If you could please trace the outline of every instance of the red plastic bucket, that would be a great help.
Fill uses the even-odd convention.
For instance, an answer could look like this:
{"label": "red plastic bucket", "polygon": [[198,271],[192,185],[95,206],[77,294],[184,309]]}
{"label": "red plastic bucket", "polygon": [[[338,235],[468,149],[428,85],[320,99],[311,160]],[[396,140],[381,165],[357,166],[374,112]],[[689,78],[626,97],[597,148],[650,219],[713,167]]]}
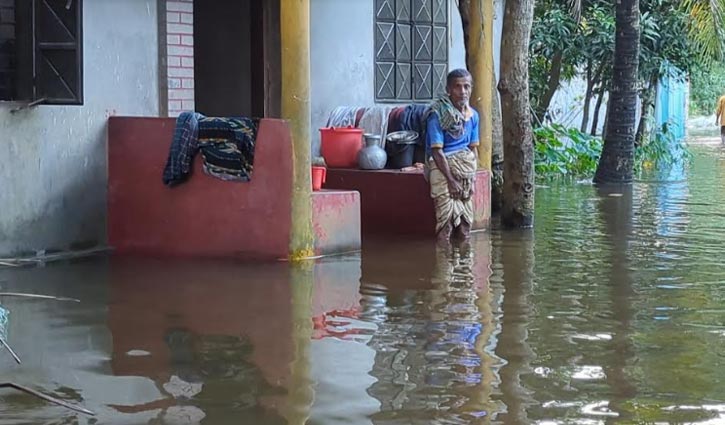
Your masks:
{"label": "red plastic bucket", "polygon": [[326,167],[311,166],[312,180],[312,185],[313,191],[319,191],[326,180]]}
{"label": "red plastic bucket", "polygon": [[321,128],[321,153],[327,166],[334,168],[357,168],[357,157],[359,152],[363,146],[363,129],[348,127],[350,128]]}

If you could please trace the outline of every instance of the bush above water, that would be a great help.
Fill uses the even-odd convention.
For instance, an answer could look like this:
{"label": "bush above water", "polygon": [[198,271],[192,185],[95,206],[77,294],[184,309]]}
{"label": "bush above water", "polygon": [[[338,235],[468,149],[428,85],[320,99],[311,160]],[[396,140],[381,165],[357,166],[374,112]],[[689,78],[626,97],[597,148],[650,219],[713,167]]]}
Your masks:
{"label": "bush above water", "polygon": [[663,167],[670,167],[676,165],[686,164],[690,162],[692,156],[684,140],[678,140],[674,134],[668,128],[668,124],[664,123],[660,129],[645,139],[641,145],[635,150],[635,172],[640,173],[654,168]]}
{"label": "bush above water", "polygon": [[602,150],[602,139],[585,134],[574,128],[567,128],[558,124],[553,124],[548,126],[538,128],[534,130],[535,142],[535,169],[537,176],[546,177],[568,176],[575,177],[582,177],[593,176]]}
{"label": "bush above water", "polygon": [[[601,138],[585,134],[574,128],[566,128],[558,123],[534,129],[535,143],[535,169],[537,178],[548,179],[565,177],[574,178],[593,178],[603,146],[603,142]],[[678,141],[665,123],[660,129],[644,139],[640,146],[636,147],[635,158],[635,173],[640,174],[645,171],[659,167],[665,167],[688,162],[691,156],[684,141]]]}

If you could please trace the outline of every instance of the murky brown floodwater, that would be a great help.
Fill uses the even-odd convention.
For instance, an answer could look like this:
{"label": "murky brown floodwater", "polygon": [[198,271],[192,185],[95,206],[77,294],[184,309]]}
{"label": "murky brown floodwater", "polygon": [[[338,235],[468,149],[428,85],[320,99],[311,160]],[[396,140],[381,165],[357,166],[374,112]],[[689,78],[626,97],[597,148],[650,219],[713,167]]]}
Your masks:
{"label": "murky brown floodwater", "polygon": [[533,232],[493,232],[475,236],[471,249],[447,254],[426,243],[387,243],[367,241],[363,254],[325,260],[307,269],[289,269],[283,265],[246,266],[228,262],[93,259],[32,269],[0,269],[2,289],[80,298],[78,303],[0,297],[8,312],[7,337],[24,363],[16,366],[5,350],[0,352],[3,379],[23,383],[98,412],[93,419],[6,389],[0,392],[0,424],[305,424],[394,424],[725,423],[725,268],[722,259],[725,236],[725,150],[717,146],[700,146],[692,168],[633,185],[630,191],[610,193],[583,183],[538,189],[537,226]]}

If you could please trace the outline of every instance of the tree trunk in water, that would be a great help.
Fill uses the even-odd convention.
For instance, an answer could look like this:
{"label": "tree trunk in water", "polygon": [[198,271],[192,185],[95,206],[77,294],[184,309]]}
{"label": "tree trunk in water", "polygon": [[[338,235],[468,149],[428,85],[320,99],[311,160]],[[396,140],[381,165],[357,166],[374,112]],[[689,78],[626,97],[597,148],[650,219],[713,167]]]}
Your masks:
{"label": "tree trunk in water", "polygon": [[492,139],[493,144],[492,151],[492,165],[491,192],[492,212],[498,212],[502,209],[503,201],[503,176],[504,158],[503,135],[500,100],[497,90],[496,77],[494,73],[493,77],[491,114],[492,114]]}
{"label": "tree trunk in water", "polygon": [[561,71],[563,56],[563,52],[557,50],[552,59],[547,85],[547,89],[542,98],[540,99],[535,112],[538,118],[541,122],[545,122],[545,115],[556,92],[559,86],[561,77]]}
{"label": "tree trunk in water", "polygon": [[501,78],[499,84],[499,90],[501,97],[504,149],[504,199],[502,213],[502,223],[508,227],[529,227],[533,225],[534,215],[534,190],[533,135],[529,105],[528,45],[533,18],[534,0],[507,0],[504,14],[501,50]]}
{"label": "tree trunk in water", "polygon": [[642,98],[640,116],[635,138],[635,146],[640,146],[647,130],[647,119],[650,115],[651,108],[654,104],[656,90],[658,77],[656,73],[651,76],[647,87],[642,94]]}
{"label": "tree trunk in water", "polygon": [[639,55],[639,0],[620,0],[616,5],[615,48],[612,84],[609,97],[606,127],[603,150],[598,165],[594,179],[594,183],[628,183],[632,181],[633,175],[634,149],[637,97],[637,75]]}
{"label": "tree trunk in water", "polygon": [[590,105],[593,95],[594,81],[592,75],[592,65],[591,60],[587,60],[587,65],[586,71],[587,77],[587,86],[585,94],[583,109],[583,115],[580,130],[582,133],[585,132],[588,126]]}
{"label": "tree trunk in water", "polygon": [[603,101],[605,93],[604,89],[602,86],[598,92],[598,96],[594,111],[592,125],[590,133],[592,136],[596,136],[597,132],[599,117],[600,111]]}

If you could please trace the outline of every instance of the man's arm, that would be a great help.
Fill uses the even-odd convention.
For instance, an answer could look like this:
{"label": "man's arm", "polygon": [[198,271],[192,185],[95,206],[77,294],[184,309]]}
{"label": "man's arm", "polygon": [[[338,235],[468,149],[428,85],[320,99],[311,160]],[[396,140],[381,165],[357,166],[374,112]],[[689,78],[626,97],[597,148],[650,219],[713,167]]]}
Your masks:
{"label": "man's arm", "polygon": [[722,96],[719,100],[718,98],[718,104],[716,112],[716,125],[720,125],[720,118],[723,111],[723,100]]}
{"label": "man's arm", "polygon": [[469,148],[474,154],[477,165],[478,163],[478,147],[480,143],[479,130],[480,114],[477,114],[474,118],[473,127],[472,125],[471,143],[469,144]]}
{"label": "man's arm", "polygon": [[450,196],[454,199],[458,199],[462,194],[462,188],[460,184],[454,179],[452,175],[445,155],[442,148],[432,148],[432,156],[436,165],[446,179],[448,183],[448,187]]}
{"label": "man's arm", "polygon": [[473,153],[475,158],[476,164],[478,164],[478,145],[472,145],[468,147],[472,152]]}

